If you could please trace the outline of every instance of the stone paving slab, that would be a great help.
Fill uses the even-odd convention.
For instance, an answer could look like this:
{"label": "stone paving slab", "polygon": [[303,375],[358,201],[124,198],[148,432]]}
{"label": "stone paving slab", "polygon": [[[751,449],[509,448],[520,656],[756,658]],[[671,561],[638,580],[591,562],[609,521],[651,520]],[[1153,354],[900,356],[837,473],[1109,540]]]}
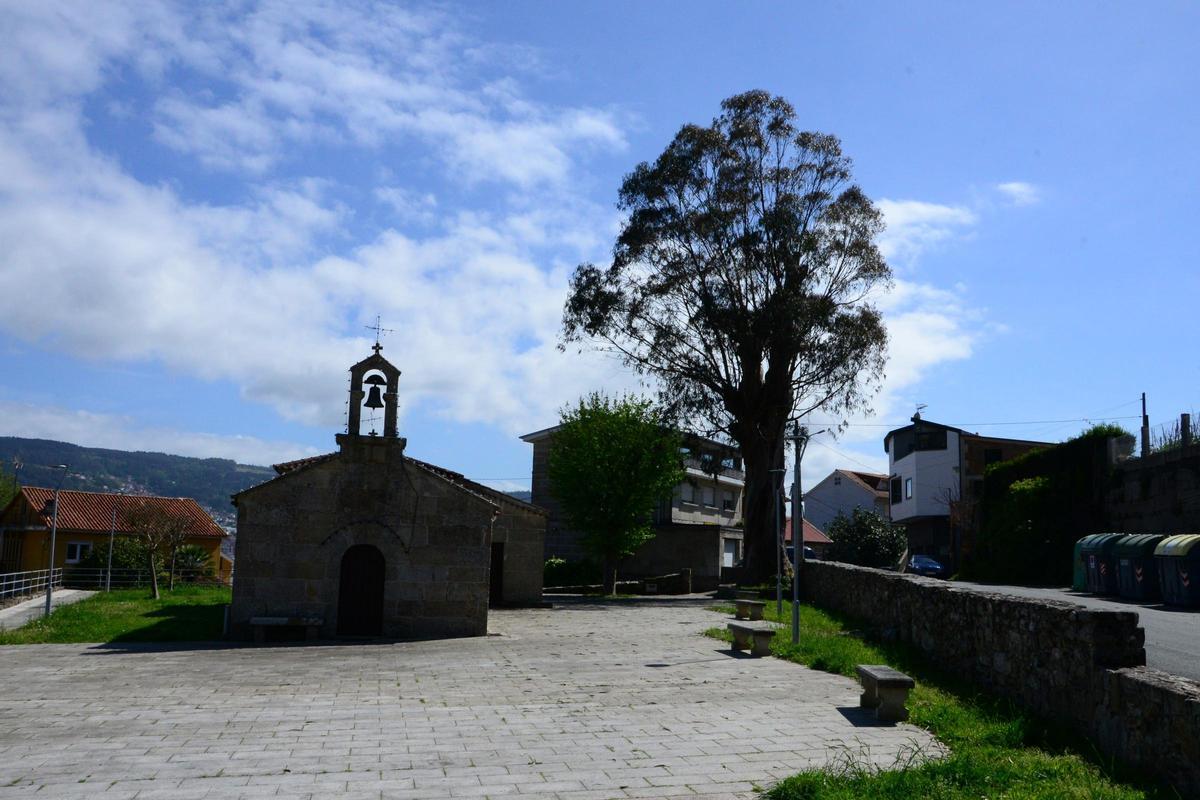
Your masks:
{"label": "stone paving slab", "polygon": [[551,609],[492,611],[490,637],[392,644],[190,648],[39,645],[0,648],[0,798],[99,797],[111,800],[242,798],[488,798],[578,800],[632,798],[750,798],[782,777],[856,753],[883,767],[915,749],[933,754],[940,749],[927,733],[912,726],[879,724],[858,708],[855,682],[773,659],[737,656],[700,632],[725,620],[694,602],[576,603]]}

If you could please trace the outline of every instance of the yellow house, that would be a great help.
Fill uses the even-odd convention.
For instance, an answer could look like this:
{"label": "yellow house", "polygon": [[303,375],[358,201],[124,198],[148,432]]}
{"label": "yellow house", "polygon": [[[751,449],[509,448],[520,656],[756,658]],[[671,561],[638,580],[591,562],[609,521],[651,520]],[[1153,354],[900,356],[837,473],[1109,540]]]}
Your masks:
{"label": "yellow house", "polygon": [[[118,537],[132,534],[126,518],[129,512],[146,504],[157,506],[170,515],[188,519],[186,544],[200,547],[208,553],[214,574],[223,574],[219,547],[227,534],[193,499],[61,490],[58,495],[58,518],[53,567],[68,567],[81,562],[94,548],[105,549],[113,526]],[[23,487],[0,514],[0,574],[47,569],[54,490],[40,487]]]}

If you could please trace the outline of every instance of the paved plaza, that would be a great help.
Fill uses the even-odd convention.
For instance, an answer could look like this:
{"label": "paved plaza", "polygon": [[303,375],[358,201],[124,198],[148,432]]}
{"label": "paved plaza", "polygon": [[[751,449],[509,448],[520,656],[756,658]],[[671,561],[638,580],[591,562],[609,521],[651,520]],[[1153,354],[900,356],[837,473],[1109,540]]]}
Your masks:
{"label": "paved plaza", "polygon": [[705,600],[565,604],[549,609],[492,612],[489,637],[412,643],[314,646],[176,648],[45,645],[0,647],[0,798],[32,797],[167,798],[538,798],[750,798],[782,777],[853,754],[888,766],[907,751],[936,752],[929,735],[910,725],[883,725],[858,709],[855,682],[777,660],[740,657],[700,632],[725,620],[704,608]]}

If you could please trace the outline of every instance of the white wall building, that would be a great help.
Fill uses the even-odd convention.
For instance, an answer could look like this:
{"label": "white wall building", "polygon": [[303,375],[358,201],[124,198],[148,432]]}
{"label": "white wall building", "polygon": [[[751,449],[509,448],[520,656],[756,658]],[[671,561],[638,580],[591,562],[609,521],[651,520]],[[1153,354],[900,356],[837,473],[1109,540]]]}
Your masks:
{"label": "white wall building", "polygon": [[843,469],[836,469],[805,493],[805,519],[822,531],[827,531],[831,522],[840,514],[849,517],[855,509],[861,508],[878,514],[886,519],[889,515],[888,475]]}

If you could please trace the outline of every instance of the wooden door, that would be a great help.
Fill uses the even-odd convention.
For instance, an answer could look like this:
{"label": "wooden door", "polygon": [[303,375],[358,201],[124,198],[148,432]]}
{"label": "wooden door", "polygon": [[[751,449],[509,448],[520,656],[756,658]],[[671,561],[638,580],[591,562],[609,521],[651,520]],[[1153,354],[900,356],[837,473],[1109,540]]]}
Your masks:
{"label": "wooden door", "polygon": [[503,600],[504,542],[492,542],[491,555],[489,605],[494,606],[499,606]]}
{"label": "wooden door", "polygon": [[365,544],[350,547],[342,557],[340,573],[337,634],[345,636],[378,636],[382,634],[385,563],[382,553],[374,546]]}

